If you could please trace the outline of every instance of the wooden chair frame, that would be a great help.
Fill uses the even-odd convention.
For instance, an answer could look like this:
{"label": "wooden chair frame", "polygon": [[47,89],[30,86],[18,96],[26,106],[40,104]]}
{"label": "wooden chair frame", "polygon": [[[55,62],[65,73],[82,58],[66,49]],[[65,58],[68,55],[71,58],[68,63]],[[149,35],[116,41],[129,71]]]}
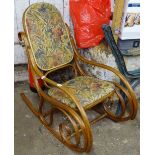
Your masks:
{"label": "wooden chair frame", "polygon": [[[46,77],[49,73],[54,71],[54,69],[49,71],[41,71],[38,67],[35,61],[25,32],[19,32],[19,39],[24,42],[28,59],[28,62],[32,71],[32,75],[34,79],[34,85],[40,98],[40,102],[38,104],[38,108],[34,107],[32,102],[22,91],[21,96],[23,100],[34,114],[35,114],[44,126],[60,141],[65,145],[71,149],[78,152],[88,152],[92,149],[93,138],[92,134],[91,125],[97,122],[103,118],[109,118],[114,121],[118,122],[119,121],[126,121],[130,119],[134,119],[136,115],[137,111],[137,102],[136,97],[132,88],[129,83],[123,75],[117,70],[109,66],[95,62],[96,61],[87,60],[85,57],[81,56],[77,50],[74,38],[70,34],[69,28],[66,23],[66,25],[74,51],[74,56],[73,63],[64,65],[58,68],[64,68],[70,66],[75,70],[75,76],[79,75],[84,76],[88,74],[84,71],[79,64],[79,61],[84,63],[102,68],[110,71],[117,75],[124,84],[124,87],[117,83],[112,82],[116,87],[114,92],[107,96],[103,99],[97,102],[92,103],[91,106],[83,107],[78,100],[73,94],[73,92],[63,85],[52,80]],[[54,98],[46,94],[46,93],[40,86],[36,77],[39,76],[44,82],[46,87],[52,86],[56,87],[62,91],[70,97],[77,107],[76,109],[71,108],[65,104],[58,101]],[[106,100],[113,99],[114,95],[118,97],[119,102],[117,103],[121,105],[121,111],[120,115],[116,115],[107,108],[107,104]],[[60,111],[68,120],[72,126],[73,133],[70,126],[64,122],[65,123],[60,123],[57,130],[53,128],[52,124],[54,120],[53,115],[57,112],[55,111]],[[89,120],[86,111],[92,109],[98,112],[98,116],[94,120]],[[127,100],[129,107],[128,114],[126,117],[126,109],[123,97],[121,95],[120,91],[124,93],[127,97],[128,101]],[[48,110],[44,111],[43,107],[46,100],[52,107]],[[99,105],[101,105],[99,110],[95,107]],[[47,121],[46,117],[49,117],[49,121]],[[83,143],[81,141],[83,136]],[[72,139],[73,139],[74,137],[74,143]]]}

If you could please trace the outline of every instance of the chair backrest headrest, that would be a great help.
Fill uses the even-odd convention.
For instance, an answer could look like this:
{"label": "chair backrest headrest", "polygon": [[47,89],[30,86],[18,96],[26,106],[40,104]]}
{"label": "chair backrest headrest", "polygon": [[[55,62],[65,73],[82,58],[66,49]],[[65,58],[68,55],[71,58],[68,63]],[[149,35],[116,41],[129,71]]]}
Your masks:
{"label": "chair backrest headrest", "polygon": [[26,33],[35,61],[38,67],[42,70],[48,71],[49,70],[54,69],[68,63],[72,61],[74,53],[66,26],[62,18],[60,13],[55,6],[52,5],[47,3],[35,3],[28,7],[23,16],[23,22],[24,30]]}

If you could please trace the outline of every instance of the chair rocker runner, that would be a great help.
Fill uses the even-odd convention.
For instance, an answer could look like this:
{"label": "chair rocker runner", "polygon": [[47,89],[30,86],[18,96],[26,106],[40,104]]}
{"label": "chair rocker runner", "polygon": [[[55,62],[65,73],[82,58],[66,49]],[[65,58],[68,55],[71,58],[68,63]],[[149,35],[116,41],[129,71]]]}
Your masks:
{"label": "chair rocker runner", "polygon": [[[137,103],[135,95],[130,85],[124,76],[117,70],[109,66],[88,60],[79,54],[76,48],[75,42],[69,31],[69,27],[64,23],[60,13],[53,5],[46,3],[36,3],[28,7],[24,13],[23,18],[23,22],[24,32],[19,32],[19,39],[24,43],[29,65],[32,71],[32,75],[35,83],[34,84],[38,94],[40,101],[37,108],[24,93],[21,93],[21,97],[30,109],[39,119],[44,126],[60,141],[71,149],[78,152],[88,152],[92,149],[93,137],[91,127],[91,125],[105,117],[117,122],[120,121],[125,121],[135,118],[137,111]],[[87,75],[81,67],[79,62],[87,63],[87,64],[99,67],[110,71],[117,75],[124,84],[124,87],[111,81],[104,81]],[[74,77],[71,79],[62,83],[59,83],[49,78],[50,74],[58,70],[67,68],[70,67],[74,70]],[[117,104],[120,104],[121,108],[121,113],[117,117],[111,109],[115,109],[115,99]],[[88,117],[87,110],[91,111],[92,109],[96,111],[97,117],[91,121]],[[41,77],[47,90],[43,90],[38,83],[37,76]],[[65,119],[60,124],[54,115],[61,113]],[[121,95],[120,91],[126,96],[127,100],[128,110],[126,110],[124,100]],[[55,122],[59,124],[55,127]],[[47,103],[48,107],[44,108]],[[97,110],[98,105],[100,109]]]}

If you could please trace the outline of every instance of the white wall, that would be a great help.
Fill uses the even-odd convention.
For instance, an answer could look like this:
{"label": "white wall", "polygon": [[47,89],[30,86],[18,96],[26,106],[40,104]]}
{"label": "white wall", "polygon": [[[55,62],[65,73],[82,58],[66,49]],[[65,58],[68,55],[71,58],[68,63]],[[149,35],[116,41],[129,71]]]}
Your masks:
{"label": "white wall", "polygon": [[24,48],[19,44],[18,36],[18,32],[23,31],[22,23],[22,19],[23,13],[28,6],[34,3],[39,2],[45,2],[50,3],[54,5],[59,9],[61,13],[64,18],[65,22],[70,26],[69,6],[69,0],[14,0],[14,32],[14,45],[15,43],[14,50],[14,64],[23,64],[27,63],[27,59],[24,52]]}

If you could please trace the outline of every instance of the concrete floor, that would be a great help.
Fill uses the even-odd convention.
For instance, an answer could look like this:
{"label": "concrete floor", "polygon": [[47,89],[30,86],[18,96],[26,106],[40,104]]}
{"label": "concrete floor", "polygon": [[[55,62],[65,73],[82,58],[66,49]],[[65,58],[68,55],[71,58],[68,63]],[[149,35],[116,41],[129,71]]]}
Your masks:
{"label": "concrete floor", "polygon": [[[14,132],[15,136],[15,155],[77,155],[80,153],[73,152],[63,145],[46,130],[41,124],[39,120],[35,117],[22,100],[19,93],[23,90],[26,94],[30,95],[33,101],[37,100],[37,95],[30,92],[29,87],[27,82],[23,82],[21,83],[16,83],[15,86],[15,118],[14,116],[15,122],[15,128]],[[140,126],[139,111],[135,120],[121,123],[115,123],[110,120],[106,119],[102,120],[94,125],[92,127],[94,140],[92,149],[89,155],[140,155],[140,146],[139,141],[140,137],[139,132],[140,134]],[[85,155],[88,153],[83,153],[81,154]]]}

